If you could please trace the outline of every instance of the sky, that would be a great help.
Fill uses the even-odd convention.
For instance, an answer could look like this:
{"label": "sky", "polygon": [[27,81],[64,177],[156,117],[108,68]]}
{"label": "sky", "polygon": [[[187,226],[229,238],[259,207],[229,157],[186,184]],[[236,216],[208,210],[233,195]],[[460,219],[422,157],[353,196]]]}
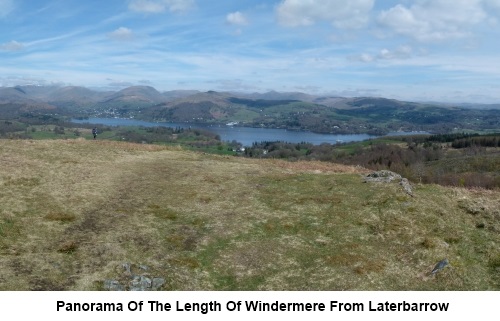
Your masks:
{"label": "sky", "polygon": [[228,0],[0,0],[0,86],[33,85],[70,85],[115,90],[134,85],[152,86],[161,91],[184,89],[249,92],[279,91],[342,96],[372,96],[414,101],[500,103],[500,0]]}

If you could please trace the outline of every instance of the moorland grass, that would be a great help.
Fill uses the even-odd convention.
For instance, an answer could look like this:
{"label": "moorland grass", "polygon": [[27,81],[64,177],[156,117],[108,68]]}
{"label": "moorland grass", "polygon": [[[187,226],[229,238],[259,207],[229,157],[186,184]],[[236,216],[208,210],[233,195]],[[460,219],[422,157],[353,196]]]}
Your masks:
{"label": "moorland grass", "polygon": [[[165,278],[163,290],[500,290],[499,264],[500,252],[500,192],[421,185],[414,186],[414,197],[407,196],[398,184],[363,183],[362,175],[368,172],[363,168],[320,162],[295,162],[249,159],[192,152],[175,147],[78,139],[74,140],[0,140],[0,267],[2,271],[0,290],[102,290],[104,280],[123,278],[122,263],[146,265],[150,274]],[[433,276],[429,274],[435,262],[447,257],[451,265]]]}

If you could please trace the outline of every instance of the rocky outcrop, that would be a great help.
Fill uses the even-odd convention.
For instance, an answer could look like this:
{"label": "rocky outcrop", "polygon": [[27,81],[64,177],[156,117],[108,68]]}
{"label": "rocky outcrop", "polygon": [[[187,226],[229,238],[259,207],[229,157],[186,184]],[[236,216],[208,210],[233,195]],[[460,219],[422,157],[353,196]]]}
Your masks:
{"label": "rocky outcrop", "polygon": [[374,172],[373,172],[369,174],[365,177],[365,182],[382,182],[387,183],[391,182],[395,180],[400,181],[402,178],[402,176],[398,174],[388,170],[382,170]]}
{"label": "rocky outcrop", "polygon": [[399,182],[403,189],[408,195],[413,196],[412,187],[408,179],[404,178],[400,175],[391,171],[387,170],[376,171],[371,173],[364,177],[364,182],[372,182],[389,183],[394,181]]}
{"label": "rocky outcrop", "polygon": [[154,277],[150,275],[148,266],[142,265],[136,266],[129,263],[123,263],[120,268],[121,271],[121,275],[118,280],[108,279],[104,280],[103,287],[105,290],[114,291],[151,291],[160,290],[165,283],[165,279],[160,277]]}

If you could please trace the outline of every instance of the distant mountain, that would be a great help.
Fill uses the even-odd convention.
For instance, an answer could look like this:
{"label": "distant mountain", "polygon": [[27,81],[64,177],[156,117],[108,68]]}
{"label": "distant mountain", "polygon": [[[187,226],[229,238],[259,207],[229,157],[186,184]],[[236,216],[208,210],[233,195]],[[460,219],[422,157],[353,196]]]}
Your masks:
{"label": "distant mountain", "polygon": [[320,97],[315,97],[313,101],[312,102],[330,107],[338,107],[341,103],[346,101],[349,98],[334,96],[318,96]]}
{"label": "distant mountain", "polygon": [[230,106],[233,104],[229,101],[230,96],[225,93],[221,93],[213,91],[206,92],[199,92],[157,105],[149,108],[143,112],[146,117],[158,120],[181,121],[207,121],[222,120],[232,115]]}
{"label": "distant mountain", "polygon": [[[142,108],[169,101],[169,97],[165,96],[152,87],[146,86],[132,86],[116,92],[93,90],[85,87],[73,86],[19,86],[15,87],[0,87],[0,104],[10,103],[23,104],[27,104],[33,106],[39,105],[43,107],[51,106],[55,106],[75,111],[79,109],[98,108],[116,108],[124,105],[135,106]],[[181,93],[177,93],[176,97],[184,97],[198,92],[196,91],[188,91]]]}
{"label": "distant mountain", "polygon": [[0,87],[0,104],[15,104],[29,106],[31,109],[39,107],[41,109],[53,109],[54,107],[47,103],[37,99],[31,95],[29,95],[25,89],[21,87]]}
{"label": "distant mountain", "polygon": [[[239,122],[248,124],[254,122],[258,122],[260,118],[278,118],[282,114],[283,116],[291,112],[296,107],[302,110],[307,107],[311,107],[311,111],[319,106],[315,104],[294,99],[277,99],[282,98],[291,97],[288,95],[247,95],[222,92],[209,91],[207,92],[199,92],[189,96],[184,97],[148,108],[142,114],[143,116],[153,120],[176,121],[190,121],[194,122],[198,121],[209,122]],[[275,99],[264,99],[261,97],[271,97]]]}
{"label": "distant mountain", "polygon": [[48,95],[47,100],[52,101],[81,101],[97,102],[104,99],[114,93],[111,92],[104,92],[94,91],[89,89],[85,87],[73,86],[69,86],[65,87],[60,87],[53,91]]}
{"label": "distant mountain", "polygon": [[[418,105],[417,103],[404,102],[399,100],[383,98],[375,97],[360,97],[358,98],[352,98],[342,101],[342,103],[347,104],[350,108],[354,109],[359,108],[380,108],[378,107],[387,108],[399,108],[414,107]],[[336,104],[340,106],[340,101]]]}
{"label": "distant mountain", "polygon": [[20,86],[12,87],[21,90],[34,100],[40,100],[45,101],[49,94],[56,90],[60,88],[59,86],[43,86],[27,85],[23,85],[25,86]]}
{"label": "distant mountain", "polygon": [[209,101],[224,107],[231,104],[226,100],[230,97],[259,101],[300,101],[341,109],[349,109],[379,107],[398,107],[422,105],[446,107],[457,107],[471,109],[500,109],[500,104],[447,103],[433,102],[426,102],[414,103],[377,97],[344,97],[324,95],[315,95],[298,92],[283,92],[271,91],[263,93],[219,92],[213,91],[201,92],[197,90],[174,90],[161,92],[150,86],[132,86],[119,91],[102,91],[76,86],[43,86],[27,85],[12,87],[0,87],[0,103],[10,102],[35,104],[41,102],[50,104],[59,105],[85,106],[95,104],[139,103],[143,105],[152,104],[165,104],[170,103],[177,104],[182,102],[195,103]]}
{"label": "distant mountain", "polygon": [[[233,96],[242,98],[246,98],[256,100],[294,100],[311,103],[342,109],[347,109],[383,105],[393,105],[398,104],[398,101],[389,99],[373,97],[366,97],[354,98],[337,96],[319,95],[312,95],[299,92],[284,92],[270,91],[265,93],[256,93],[248,94],[234,93]],[[407,102],[400,102],[402,107]]]}
{"label": "distant mountain", "polygon": [[181,103],[190,103],[211,102],[222,107],[226,107],[231,104],[228,102],[228,98],[231,97],[231,94],[221,92],[211,91],[205,92],[198,92],[194,94],[180,98],[168,103],[166,107]]}
{"label": "distant mountain", "polygon": [[460,107],[471,109],[477,109],[496,110],[500,110],[500,104],[480,104],[464,103],[460,103],[458,104],[454,104],[455,106]]}
{"label": "distant mountain", "polygon": [[270,91],[265,93],[257,93],[247,94],[235,93],[234,96],[247,98],[251,99],[274,100],[296,100],[303,101],[312,102],[318,97],[300,92],[284,92]]}
{"label": "distant mountain", "polygon": [[22,88],[18,87],[0,88],[0,120],[11,120],[18,119],[27,115],[53,113],[56,109],[56,107],[44,102],[38,100],[27,94],[27,92]]}
{"label": "distant mountain", "polygon": [[170,91],[166,91],[161,94],[168,100],[166,101],[172,101],[178,99],[179,99],[193,95],[200,93],[200,91],[194,90],[174,90]]}
{"label": "distant mountain", "polygon": [[0,103],[23,103],[27,101],[31,101],[32,100],[22,88],[16,87],[9,87],[7,88],[0,88]]}
{"label": "distant mountain", "polygon": [[59,86],[30,86],[21,86],[0,88],[0,102],[4,101],[9,101],[14,103],[47,106],[47,105],[65,108],[75,108],[86,107],[90,105],[94,105],[114,93],[114,92],[95,91],[84,87],[72,86],[67,86],[63,87]]}
{"label": "distant mountain", "polygon": [[0,87],[0,105],[4,105],[2,115],[11,115],[16,108],[26,110],[41,110],[59,108],[56,113],[80,117],[132,117],[146,120],[165,121],[200,122],[223,124],[228,123],[237,123],[241,126],[247,126],[273,128],[284,128],[292,130],[308,130],[325,133],[361,133],[382,134],[391,131],[407,131],[420,130],[436,132],[449,132],[459,130],[480,130],[484,129],[497,130],[500,126],[500,116],[497,105],[462,105],[409,102],[377,97],[347,97],[311,95],[298,92],[235,93],[210,91],[204,92],[193,90],[174,90],[161,93],[151,86],[132,86],[116,92],[104,92],[76,86],[18,86],[16,87]]}
{"label": "distant mountain", "polygon": [[125,102],[129,103],[133,102],[148,103],[158,103],[165,102],[166,98],[159,92],[155,88],[148,86],[132,86],[119,91],[107,97],[100,102],[106,103],[113,102]]}
{"label": "distant mountain", "polygon": [[258,100],[260,99],[265,100],[295,100],[312,103],[319,104],[330,107],[333,107],[340,102],[340,103],[349,99],[344,97],[336,96],[312,95],[299,92],[284,92],[270,91],[265,93],[256,93],[248,94],[234,93],[234,96],[237,97],[253,99]]}

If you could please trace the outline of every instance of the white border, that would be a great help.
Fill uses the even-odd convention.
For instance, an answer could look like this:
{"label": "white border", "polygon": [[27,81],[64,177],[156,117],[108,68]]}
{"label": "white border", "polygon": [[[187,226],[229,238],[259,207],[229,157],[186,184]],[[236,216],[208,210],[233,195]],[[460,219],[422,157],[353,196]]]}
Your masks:
{"label": "white border", "polygon": [[[468,318],[489,318],[497,316],[500,300],[500,292],[478,292],[359,292],[355,291],[349,292],[245,292],[94,292],[6,292],[0,292],[0,309],[5,320],[23,318],[50,320],[82,320],[89,321],[117,319],[122,320],[135,320],[144,318],[148,321],[153,320],[215,320],[219,321],[230,320],[273,320],[284,317],[301,319],[314,318],[314,320],[360,320],[368,317],[372,320],[426,320],[448,320]],[[247,312],[242,306],[241,311],[227,311],[227,303],[254,300],[271,303],[275,302],[324,303],[326,311],[310,312]],[[367,311],[370,300],[375,307],[379,303],[398,303],[404,301],[410,303],[449,303],[448,312],[423,312]],[[57,300],[69,303],[122,303],[124,312],[77,312],[57,311]],[[202,303],[211,301],[221,303],[222,311],[210,311],[205,314],[197,311],[175,311],[176,301],[182,306],[186,303]],[[346,303],[363,303],[364,312],[329,311],[331,301]],[[155,301],[172,304],[172,311],[152,312],[147,301]],[[131,302],[142,302],[142,311],[129,311],[127,306]]]}

